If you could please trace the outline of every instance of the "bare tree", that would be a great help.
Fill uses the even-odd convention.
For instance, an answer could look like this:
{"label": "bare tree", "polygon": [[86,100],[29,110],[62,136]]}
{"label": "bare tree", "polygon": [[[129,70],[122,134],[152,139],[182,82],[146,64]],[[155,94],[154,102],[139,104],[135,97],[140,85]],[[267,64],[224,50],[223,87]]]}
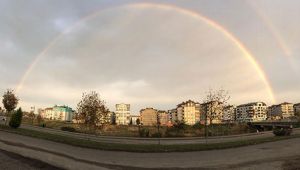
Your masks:
{"label": "bare tree", "polygon": [[204,104],[202,104],[202,109],[205,115],[204,114],[205,124],[205,134],[207,137],[208,133],[207,130],[208,120],[210,125],[211,124],[212,124],[214,120],[217,121],[221,121],[224,109],[225,106],[227,105],[230,98],[228,91],[222,90],[224,89],[215,90],[209,89],[209,91],[208,91],[205,99],[204,100]]}
{"label": "bare tree", "polygon": [[106,123],[107,123],[107,118],[109,111],[105,105],[104,101],[100,99],[99,94],[94,91],[91,92],[87,94],[83,92],[82,99],[78,104],[77,107],[77,114],[76,118],[78,122],[84,124],[86,128],[95,130],[96,126],[100,126]]}
{"label": "bare tree", "polygon": [[216,90],[209,89],[209,91],[208,91],[205,99],[204,100],[204,105],[203,103],[204,108],[205,116],[206,114],[206,119],[208,119],[210,124],[214,123],[213,122],[213,120],[221,120],[224,107],[225,106],[227,105],[230,98],[228,91],[222,90],[224,89]]}

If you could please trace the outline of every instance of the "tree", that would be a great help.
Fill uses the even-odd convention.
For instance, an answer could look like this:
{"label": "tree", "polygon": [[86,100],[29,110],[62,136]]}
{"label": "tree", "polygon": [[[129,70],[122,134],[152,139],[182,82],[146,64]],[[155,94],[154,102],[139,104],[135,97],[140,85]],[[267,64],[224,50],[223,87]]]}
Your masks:
{"label": "tree", "polygon": [[8,89],[5,93],[4,93],[2,102],[4,106],[4,107],[8,113],[9,113],[14,110],[17,106],[19,100],[15,95],[13,90]]}
{"label": "tree", "polygon": [[38,113],[37,118],[37,122],[39,126],[42,122],[43,120],[43,119],[40,113],[39,115]]}
{"label": "tree", "polygon": [[203,104],[206,117],[210,122],[208,123],[212,124],[213,120],[221,120],[224,107],[225,106],[226,106],[228,101],[230,98],[228,91],[226,91],[222,89],[214,91],[215,90],[209,89],[209,91],[208,91],[205,99],[204,100],[204,104]]}
{"label": "tree", "polygon": [[207,138],[208,133],[207,129],[208,121],[209,119],[209,124],[213,124],[213,120],[217,120],[221,121],[222,117],[223,109],[224,111],[224,106],[226,106],[230,98],[228,91],[222,90],[224,89],[216,90],[209,89],[209,91],[208,91],[205,99],[204,100],[203,109],[205,116],[205,134]]}
{"label": "tree", "polygon": [[[19,100],[14,93],[14,91],[9,89],[4,93],[2,102],[4,106],[4,107],[6,110],[6,116],[8,117],[12,111],[16,108]],[[5,120],[5,124],[7,123]]]}
{"label": "tree", "polygon": [[116,125],[116,117],[115,113],[112,113],[112,116],[111,121],[112,119],[111,123],[112,125]]}
{"label": "tree", "polygon": [[139,118],[136,119],[136,125],[137,123],[138,127],[139,134],[141,134],[140,128],[141,122]]}
{"label": "tree", "polygon": [[13,113],[9,122],[9,126],[13,128],[17,128],[21,125],[23,114],[23,113],[21,108],[20,108],[14,113]]}
{"label": "tree", "polygon": [[33,111],[30,111],[28,115],[28,118],[30,119],[32,126],[35,118],[35,115]]}
{"label": "tree", "polygon": [[105,105],[104,101],[100,99],[99,94],[93,91],[88,94],[84,93],[83,92],[82,99],[78,104],[77,107],[77,111],[78,115],[76,117],[78,122],[79,122],[85,125],[85,127],[91,129],[92,127],[95,131],[96,126],[102,125],[106,123],[107,123],[107,118],[109,111]]}
{"label": "tree", "polygon": [[136,124],[139,125],[141,124],[140,119],[138,117],[136,120]]}

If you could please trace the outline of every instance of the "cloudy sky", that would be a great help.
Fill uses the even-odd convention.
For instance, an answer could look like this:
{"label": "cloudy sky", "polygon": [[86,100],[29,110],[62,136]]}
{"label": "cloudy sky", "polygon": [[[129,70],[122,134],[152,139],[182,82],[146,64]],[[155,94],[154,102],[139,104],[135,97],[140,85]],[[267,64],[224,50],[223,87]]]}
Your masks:
{"label": "cloudy sky", "polygon": [[[184,100],[192,99],[200,102],[204,100],[206,91],[211,88],[216,89],[222,88],[228,90],[231,96],[230,104],[239,104],[255,101],[264,101],[269,104],[287,101],[292,102],[300,102],[300,21],[300,0],[253,0],[249,1],[233,0],[222,1],[218,0],[172,0],[131,1],[91,0],[87,1],[77,0],[30,0],[26,1],[12,0],[0,0],[0,92],[4,93],[7,88],[15,89],[20,99],[20,106],[27,109],[33,106],[37,108],[55,105],[68,105],[75,108],[83,92],[97,91],[112,111],[116,103],[130,103],[135,114],[143,107],[154,107],[160,109],[171,109]],[[247,54],[252,55],[250,60]]]}

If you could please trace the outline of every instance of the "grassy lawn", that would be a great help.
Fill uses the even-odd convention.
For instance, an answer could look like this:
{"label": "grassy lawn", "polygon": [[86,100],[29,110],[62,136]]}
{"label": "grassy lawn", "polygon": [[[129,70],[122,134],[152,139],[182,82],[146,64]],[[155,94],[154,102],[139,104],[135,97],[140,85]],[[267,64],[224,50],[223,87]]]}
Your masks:
{"label": "grassy lawn", "polygon": [[256,139],[248,140],[244,140],[232,142],[219,143],[215,144],[201,144],[167,145],[142,144],[122,144],[104,143],[86,140],[73,138],[60,135],[46,133],[33,130],[23,129],[13,129],[7,126],[0,125],[0,130],[8,132],[36,138],[48,140],[52,141],[71,145],[76,146],[104,150],[120,151],[137,152],[178,152],[197,151],[210,150],[231,148],[244,146],[257,144],[287,139],[296,138],[300,137],[300,135],[287,136],[283,137],[272,137]]}

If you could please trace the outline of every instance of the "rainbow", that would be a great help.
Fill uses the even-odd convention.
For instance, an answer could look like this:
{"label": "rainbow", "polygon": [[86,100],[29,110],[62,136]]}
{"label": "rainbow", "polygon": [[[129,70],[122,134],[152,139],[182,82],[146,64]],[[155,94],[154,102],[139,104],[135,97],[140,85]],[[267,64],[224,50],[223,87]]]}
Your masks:
{"label": "rainbow", "polygon": [[[266,87],[268,94],[272,102],[275,103],[275,99],[272,88],[265,74],[250,52],[247,49],[236,37],[223,27],[219,24],[197,12],[172,5],[168,4],[146,3],[132,3],[134,4],[129,4],[122,6],[127,8],[142,9],[151,9],[156,8],[154,9],[174,11],[190,17],[198,21],[203,22],[207,24],[213,28],[219,31],[235,45],[238,47],[250,63],[251,63]],[[82,22],[90,19],[95,17],[101,13],[102,11],[96,11],[80,19],[74,24],[64,30],[62,33],[57,36],[49,43],[47,47],[40,52],[31,64],[21,79],[19,84],[17,86],[16,91],[18,92],[22,89],[25,82],[27,78],[41,58],[45,55],[50,48],[54,46],[59,39],[66,33],[67,33],[75,27]]]}
{"label": "rainbow", "polygon": [[278,46],[282,51],[286,58],[288,63],[289,63],[294,70],[297,70],[298,68],[295,64],[295,62],[293,62],[292,53],[291,49],[288,47],[285,41],[282,37],[279,31],[274,25],[272,21],[270,19],[258,6],[254,1],[246,0],[248,1],[246,1],[255,12],[257,15],[262,21],[266,26],[275,40]]}

